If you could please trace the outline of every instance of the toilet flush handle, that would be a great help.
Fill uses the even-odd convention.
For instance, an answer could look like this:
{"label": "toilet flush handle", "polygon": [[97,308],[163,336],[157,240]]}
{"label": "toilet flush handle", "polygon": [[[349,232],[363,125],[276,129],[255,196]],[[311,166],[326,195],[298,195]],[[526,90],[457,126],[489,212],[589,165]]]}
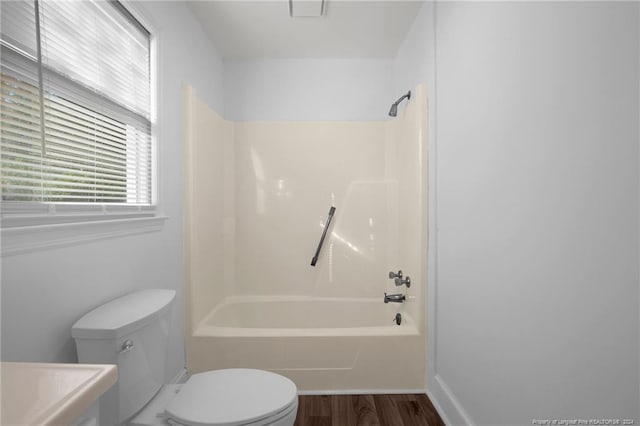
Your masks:
{"label": "toilet flush handle", "polygon": [[123,344],[121,348],[117,353],[120,354],[130,351],[133,347],[134,345],[132,340],[128,339]]}

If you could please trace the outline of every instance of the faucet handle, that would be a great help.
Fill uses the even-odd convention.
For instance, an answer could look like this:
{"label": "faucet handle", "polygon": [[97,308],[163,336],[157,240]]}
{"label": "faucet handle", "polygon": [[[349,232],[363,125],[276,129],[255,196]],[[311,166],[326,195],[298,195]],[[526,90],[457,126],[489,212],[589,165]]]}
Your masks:
{"label": "faucet handle", "polygon": [[397,274],[392,271],[391,270],[388,274],[389,279],[399,278],[402,279],[403,275],[402,270],[398,270]]}
{"label": "faucet handle", "polygon": [[395,280],[394,281],[396,286],[399,286],[406,285],[408,289],[409,288],[411,284],[411,281],[409,276],[407,276],[404,280],[400,277],[395,278]]}

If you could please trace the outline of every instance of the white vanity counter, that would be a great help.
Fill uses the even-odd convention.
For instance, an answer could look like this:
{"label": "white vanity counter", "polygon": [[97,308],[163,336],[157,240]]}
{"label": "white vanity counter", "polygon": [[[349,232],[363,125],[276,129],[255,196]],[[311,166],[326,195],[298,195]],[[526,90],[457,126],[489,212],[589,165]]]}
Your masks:
{"label": "white vanity counter", "polygon": [[60,425],[71,425],[77,417],[83,414],[105,392],[117,381],[117,369],[116,365],[25,363],[2,362],[0,371],[1,389],[1,409],[0,422],[3,426]]}

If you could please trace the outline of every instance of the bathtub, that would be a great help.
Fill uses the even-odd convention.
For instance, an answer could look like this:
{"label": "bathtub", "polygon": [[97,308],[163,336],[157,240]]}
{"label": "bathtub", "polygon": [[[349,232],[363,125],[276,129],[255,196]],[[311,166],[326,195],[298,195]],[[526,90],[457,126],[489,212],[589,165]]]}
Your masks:
{"label": "bathtub", "polygon": [[[235,296],[226,299],[216,306],[193,331],[187,350],[188,363],[193,373],[214,369],[239,367],[264,369],[277,372],[292,379],[301,391],[309,393],[340,392],[424,392],[425,349],[423,337],[416,321],[405,312],[405,304],[384,304],[381,298],[371,299],[304,297]],[[399,311],[402,315],[402,322],[399,326],[392,320]]]}
{"label": "bathtub", "polygon": [[[343,336],[418,335],[415,322],[408,314],[402,313],[403,305],[391,303],[386,304],[380,299],[290,297],[234,297],[227,299],[216,307],[205,319],[195,331],[195,336],[238,336],[249,337],[272,336],[329,336],[338,335]],[[402,322],[398,326],[393,320],[397,312],[402,314]]]}

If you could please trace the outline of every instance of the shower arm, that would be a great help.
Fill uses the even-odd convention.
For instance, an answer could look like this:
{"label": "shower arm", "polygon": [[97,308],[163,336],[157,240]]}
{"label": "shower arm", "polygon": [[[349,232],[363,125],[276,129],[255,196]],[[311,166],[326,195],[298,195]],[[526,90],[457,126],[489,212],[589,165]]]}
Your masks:
{"label": "shower arm", "polygon": [[311,261],[311,266],[315,266],[317,262],[320,252],[322,248],[327,231],[331,223],[336,207],[332,205],[328,214],[328,218],[326,223],[318,245],[314,256]]}
{"label": "shower arm", "polygon": [[393,103],[389,111],[388,115],[392,117],[396,117],[397,115],[397,108],[400,103],[405,99],[409,100],[410,98],[411,100],[411,91],[408,91],[407,93],[402,96],[397,100]]}

